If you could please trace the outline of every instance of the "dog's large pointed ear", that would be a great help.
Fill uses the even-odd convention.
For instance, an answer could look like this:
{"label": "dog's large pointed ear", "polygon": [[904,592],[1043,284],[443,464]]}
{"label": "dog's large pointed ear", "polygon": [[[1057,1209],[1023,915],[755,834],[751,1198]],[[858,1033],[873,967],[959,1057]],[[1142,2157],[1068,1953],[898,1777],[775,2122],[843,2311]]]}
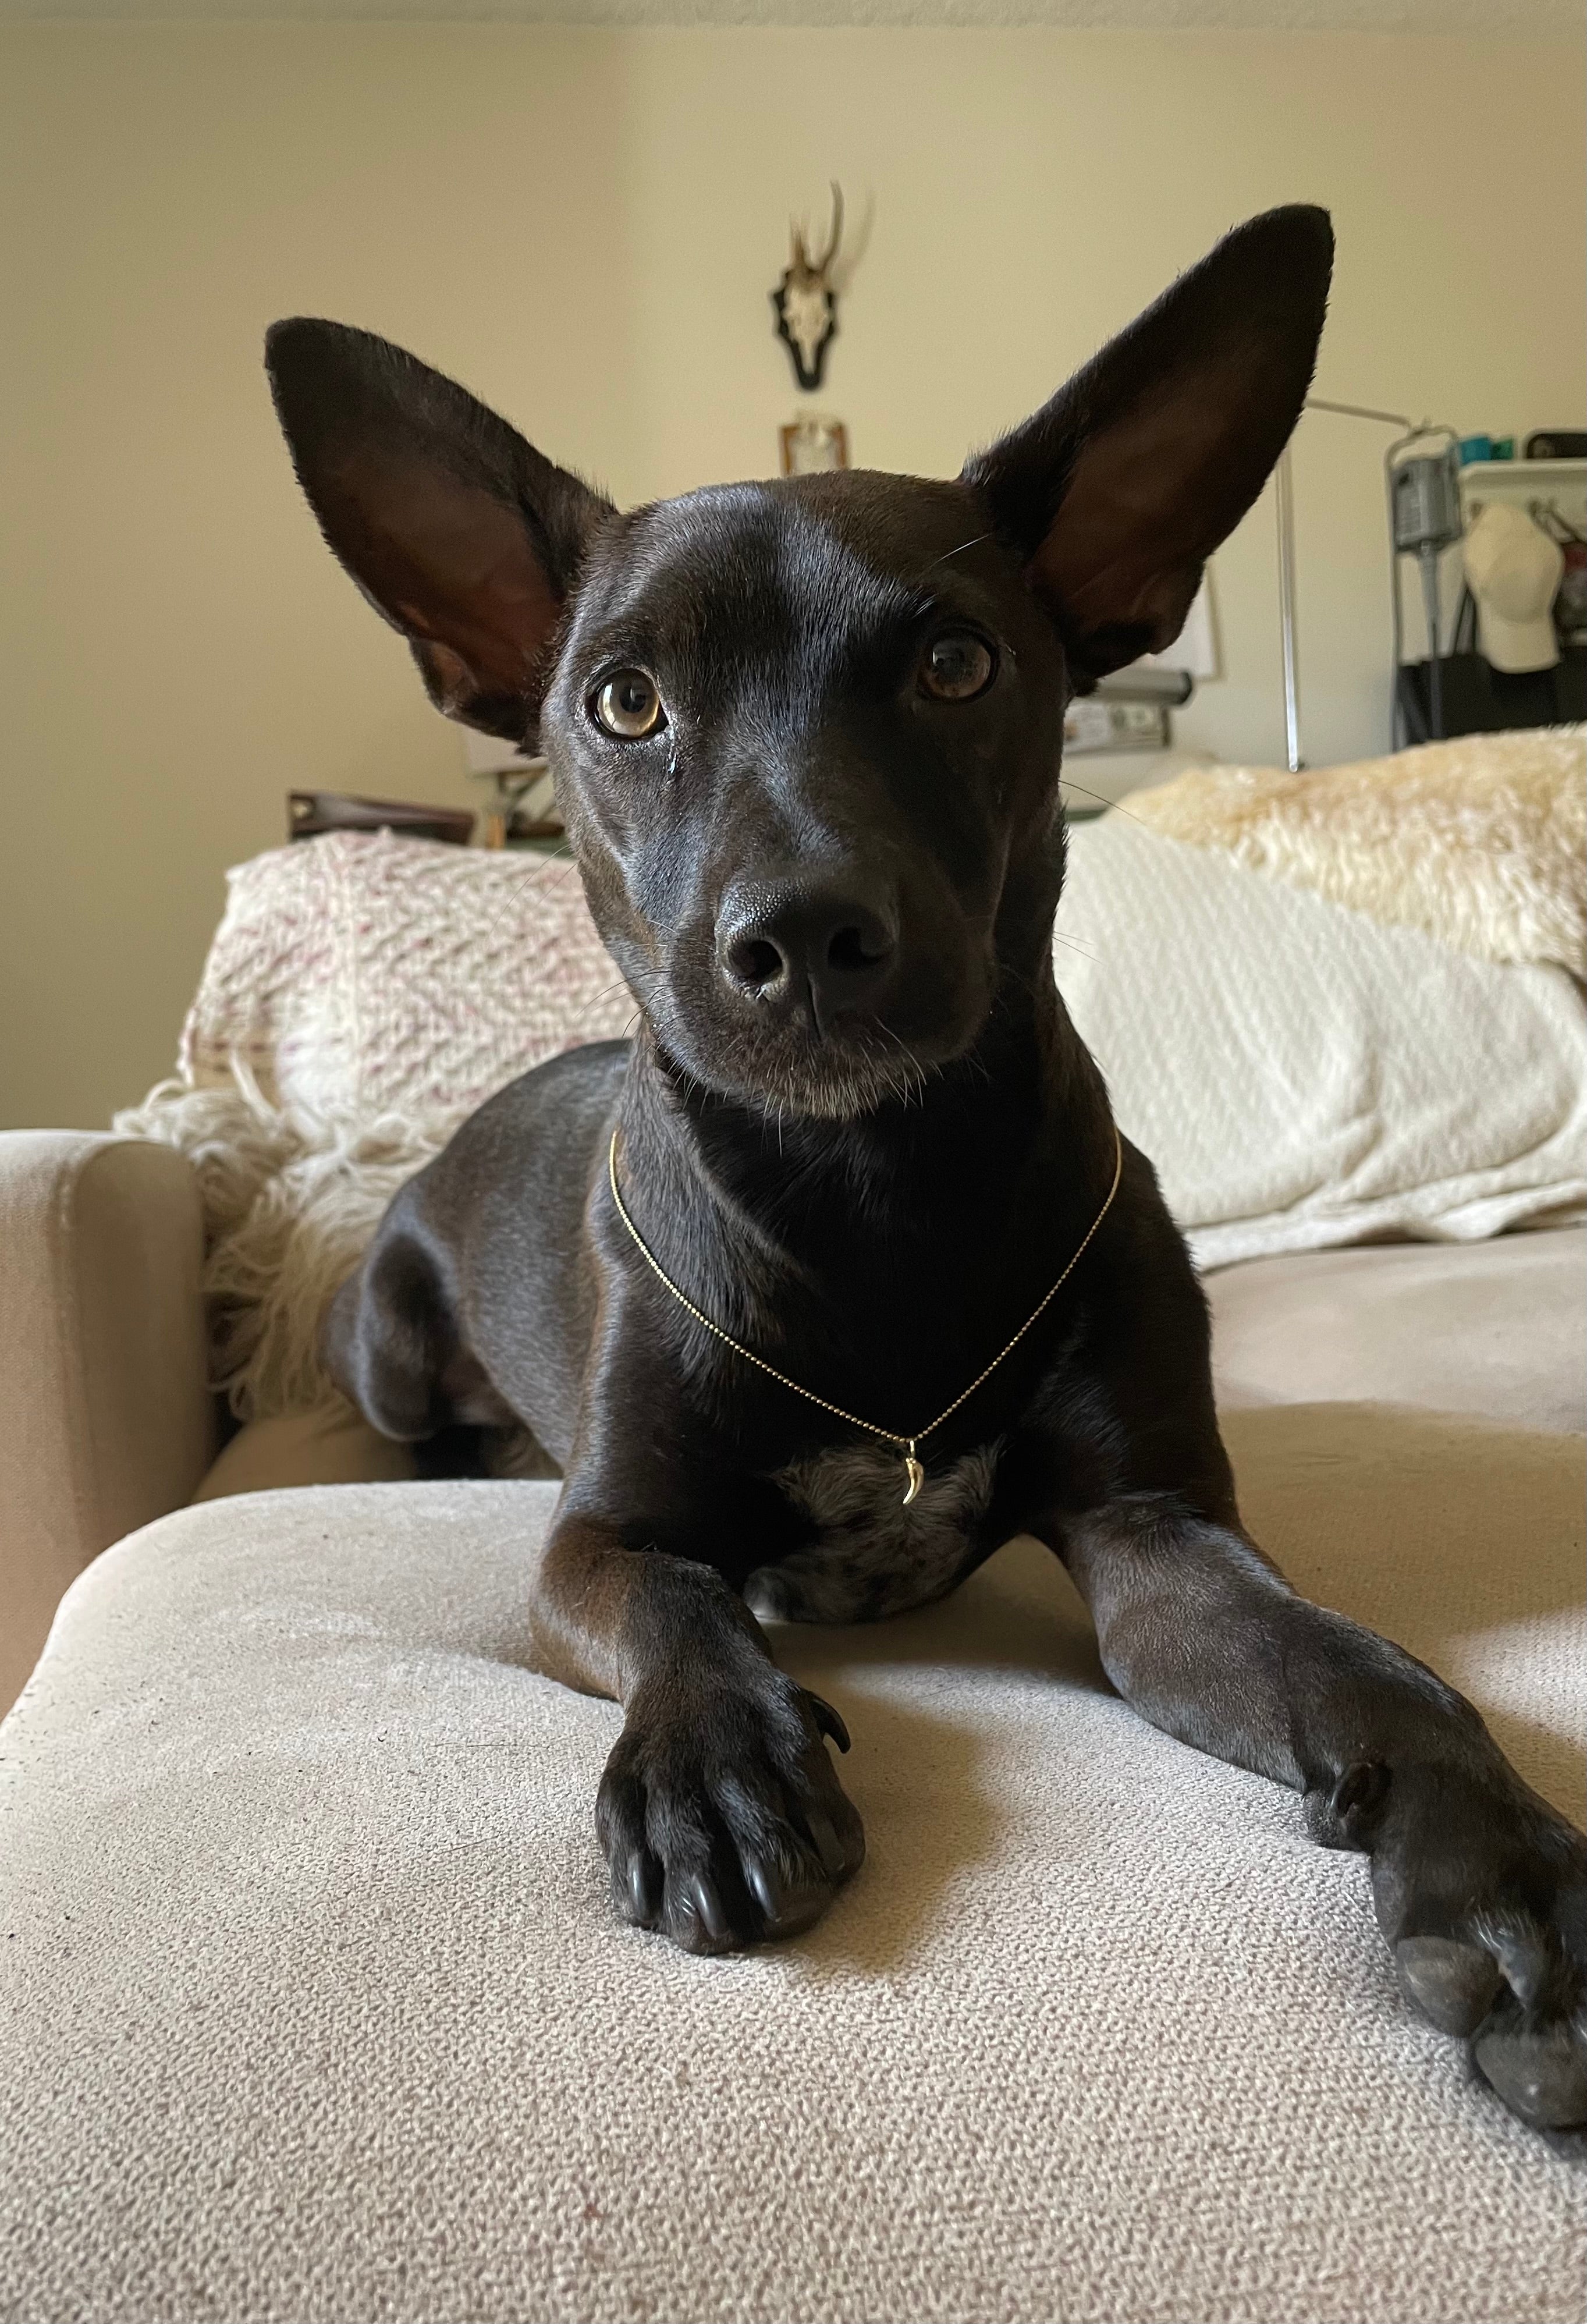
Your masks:
{"label": "dog's large pointed ear", "polygon": [[542,456],[504,421],[451,381],[378,337],[329,321],[299,318],[276,323],[266,336],[266,369],[298,476],[330,548],[376,610],[407,638],[433,702],[450,717],[514,741],[533,741],[549,653],[595,530],[612,513],[611,504]]}
{"label": "dog's large pointed ear", "polygon": [[1027,580],[1055,619],[1081,687],[1146,652],[1163,650],[1178,633],[1198,586],[1204,560],[1250,507],[1298,419],[1314,369],[1331,275],[1333,236],[1326,211],[1297,205],[1264,213],[1231,234],[1023,424],[967,464],[963,475],[988,502],[1000,531],[1027,560]]}

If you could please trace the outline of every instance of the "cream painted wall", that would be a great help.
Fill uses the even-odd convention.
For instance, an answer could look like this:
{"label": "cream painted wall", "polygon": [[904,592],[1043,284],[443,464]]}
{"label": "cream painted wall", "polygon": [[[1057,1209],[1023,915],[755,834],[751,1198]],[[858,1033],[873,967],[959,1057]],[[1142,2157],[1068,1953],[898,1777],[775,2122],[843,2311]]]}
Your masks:
{"label": "cream painted wall", "polygon": [[[1342,245],[1321,392],[1501,430],[1576,419],[1584,401],[1579,43],[1395,36],[896,31],[620,31],[303,24],[10,26],[0,32],[0,450],[5,492],[0,641],[7,722],[0,833],[0,1122],[98,1123],[165,1067],[222,895],[222,868],[282,836],[284,790],[299,783],[464,801],[461,739],[426,708],[404,652],[334,568],[295,493],[258,371],[259,334],[276,314],[324,311],[383,330],[475,385],[551,451],[632,500],[768,469],[796,399],[765,306],[793,205],[818,208],[832,174],[874,221],[845,306],[825,404],[847,419],[857,460],[937,474],[1029,407],[1234,219],[1282,198],[1328,202]],[[1320,761],[1382,746],[1388,628],[1377,430],[1313,417],[1296,448],[1307,749]],[[1180,731],[1225,756],[1271,759],[1282,751],[1269,510],[1264,503],[1217,560],[1226,679],[1204,691]]]}

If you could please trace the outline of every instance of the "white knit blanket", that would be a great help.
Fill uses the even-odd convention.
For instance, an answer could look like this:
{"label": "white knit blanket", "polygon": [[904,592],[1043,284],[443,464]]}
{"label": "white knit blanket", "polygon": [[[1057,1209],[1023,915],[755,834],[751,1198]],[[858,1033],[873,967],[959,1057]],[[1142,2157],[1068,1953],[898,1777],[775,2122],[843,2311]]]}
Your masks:
{"label": "white knit blanket", "polygon": [[[1472,1239],[1541,1219],[1587,1200],[1587,1017],[1564,970],[1486,963],[1139,827],[1122,811],[1076,830],[1055,955],[1065,997],[1107,1074],[1122,1127],[1156,1161],[1167,1198],[1203,1265],[1388,1235]],[[635,1006],[596,937],[572,865],[369,835],[333,835],[273,852],[239,868],[184,1036],[180,1072],[117,1127],[178,1144],[196,1162],[207,1212],[216,1374],[245,1416],[265,1416],[324,1397],[317,1345],[322,1312],[394,1190],[494,1088],[560,1048],[623,1030]]]}
{"label": "white knit blanket", "polygon": [[1572,978],[1561,968],[1487,963],[1407,927],[1390,927],[1245,869],[1224,856],[1156,835],[1117,812],[1072,835],[1072,871],[1057,921],[1056,973],[1075,1022],[1106,1073],[1122,1130],[1155,1160],[1166,1196],[1202,1266],[1390,1236],[1468,1241],[1546,1218],[1587,1202],[1587,1012]]}

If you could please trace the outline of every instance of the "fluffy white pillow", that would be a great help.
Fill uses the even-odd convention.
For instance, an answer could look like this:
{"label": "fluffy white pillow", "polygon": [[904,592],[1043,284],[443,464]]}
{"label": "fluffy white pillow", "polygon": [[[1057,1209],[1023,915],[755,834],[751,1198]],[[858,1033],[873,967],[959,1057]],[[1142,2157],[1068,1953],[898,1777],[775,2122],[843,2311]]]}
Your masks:
{"label": "fluffy white pillow", "polygon": [[1587,976],[1587,731],[1580,725],[1465,735],[1370,761],[1291,773],[1269,768],[1207,766],[1130,796],[1126,806],[1139,821],[1163,835],[1227,853],[1246,865],[1392,924],[1411,926],[1484,959],[1558,965]]}

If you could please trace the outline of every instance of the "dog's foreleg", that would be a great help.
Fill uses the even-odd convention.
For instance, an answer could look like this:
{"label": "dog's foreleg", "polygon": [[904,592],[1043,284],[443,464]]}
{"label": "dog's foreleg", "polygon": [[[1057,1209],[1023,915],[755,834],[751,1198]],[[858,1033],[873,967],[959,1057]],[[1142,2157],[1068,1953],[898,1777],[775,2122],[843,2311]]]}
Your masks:
{"label": "dog's foreleg", "polygon": [[1322,1843],[1369,1853],[1375,1908],[1407,1997],[1443,2030],[1473,2036],[1477,2064],[1508,2104],[1531,2124],[1556,2127],[1587,2123],[1587,1843],[1510,1768],[1472,1705],[1408,1654],[1341,1616],[1304,1600],[1242,1534],[1193,1515],[1176,1496],[1141,1493],[1066,1522],[1058,1546],[1094,1618],[1103,1665],[1121,1694],[1154,1724],[1201,1749],[1259,1772],[1303,1793],[1309,1829]]}
{"label": "dog's foreleg", "polygon": [[861,1821],[836,1780],[823,1737],[848,1745],[842,1720],[829,1706],[777,1669],[759,1624],[715,1569],[678,1556],[625,1547],[615,1526],[585,1515],[565,1514],[554,1527],[536,1575],[531,1618],[538,1666],[571,1686],[620,1702],[625,1723],[600,1784],[595,1817],[618,1914],[637,1925],[660,1929],[687,1950],[710,1953],[796,1932],[815,1922],[864,1856]]}

